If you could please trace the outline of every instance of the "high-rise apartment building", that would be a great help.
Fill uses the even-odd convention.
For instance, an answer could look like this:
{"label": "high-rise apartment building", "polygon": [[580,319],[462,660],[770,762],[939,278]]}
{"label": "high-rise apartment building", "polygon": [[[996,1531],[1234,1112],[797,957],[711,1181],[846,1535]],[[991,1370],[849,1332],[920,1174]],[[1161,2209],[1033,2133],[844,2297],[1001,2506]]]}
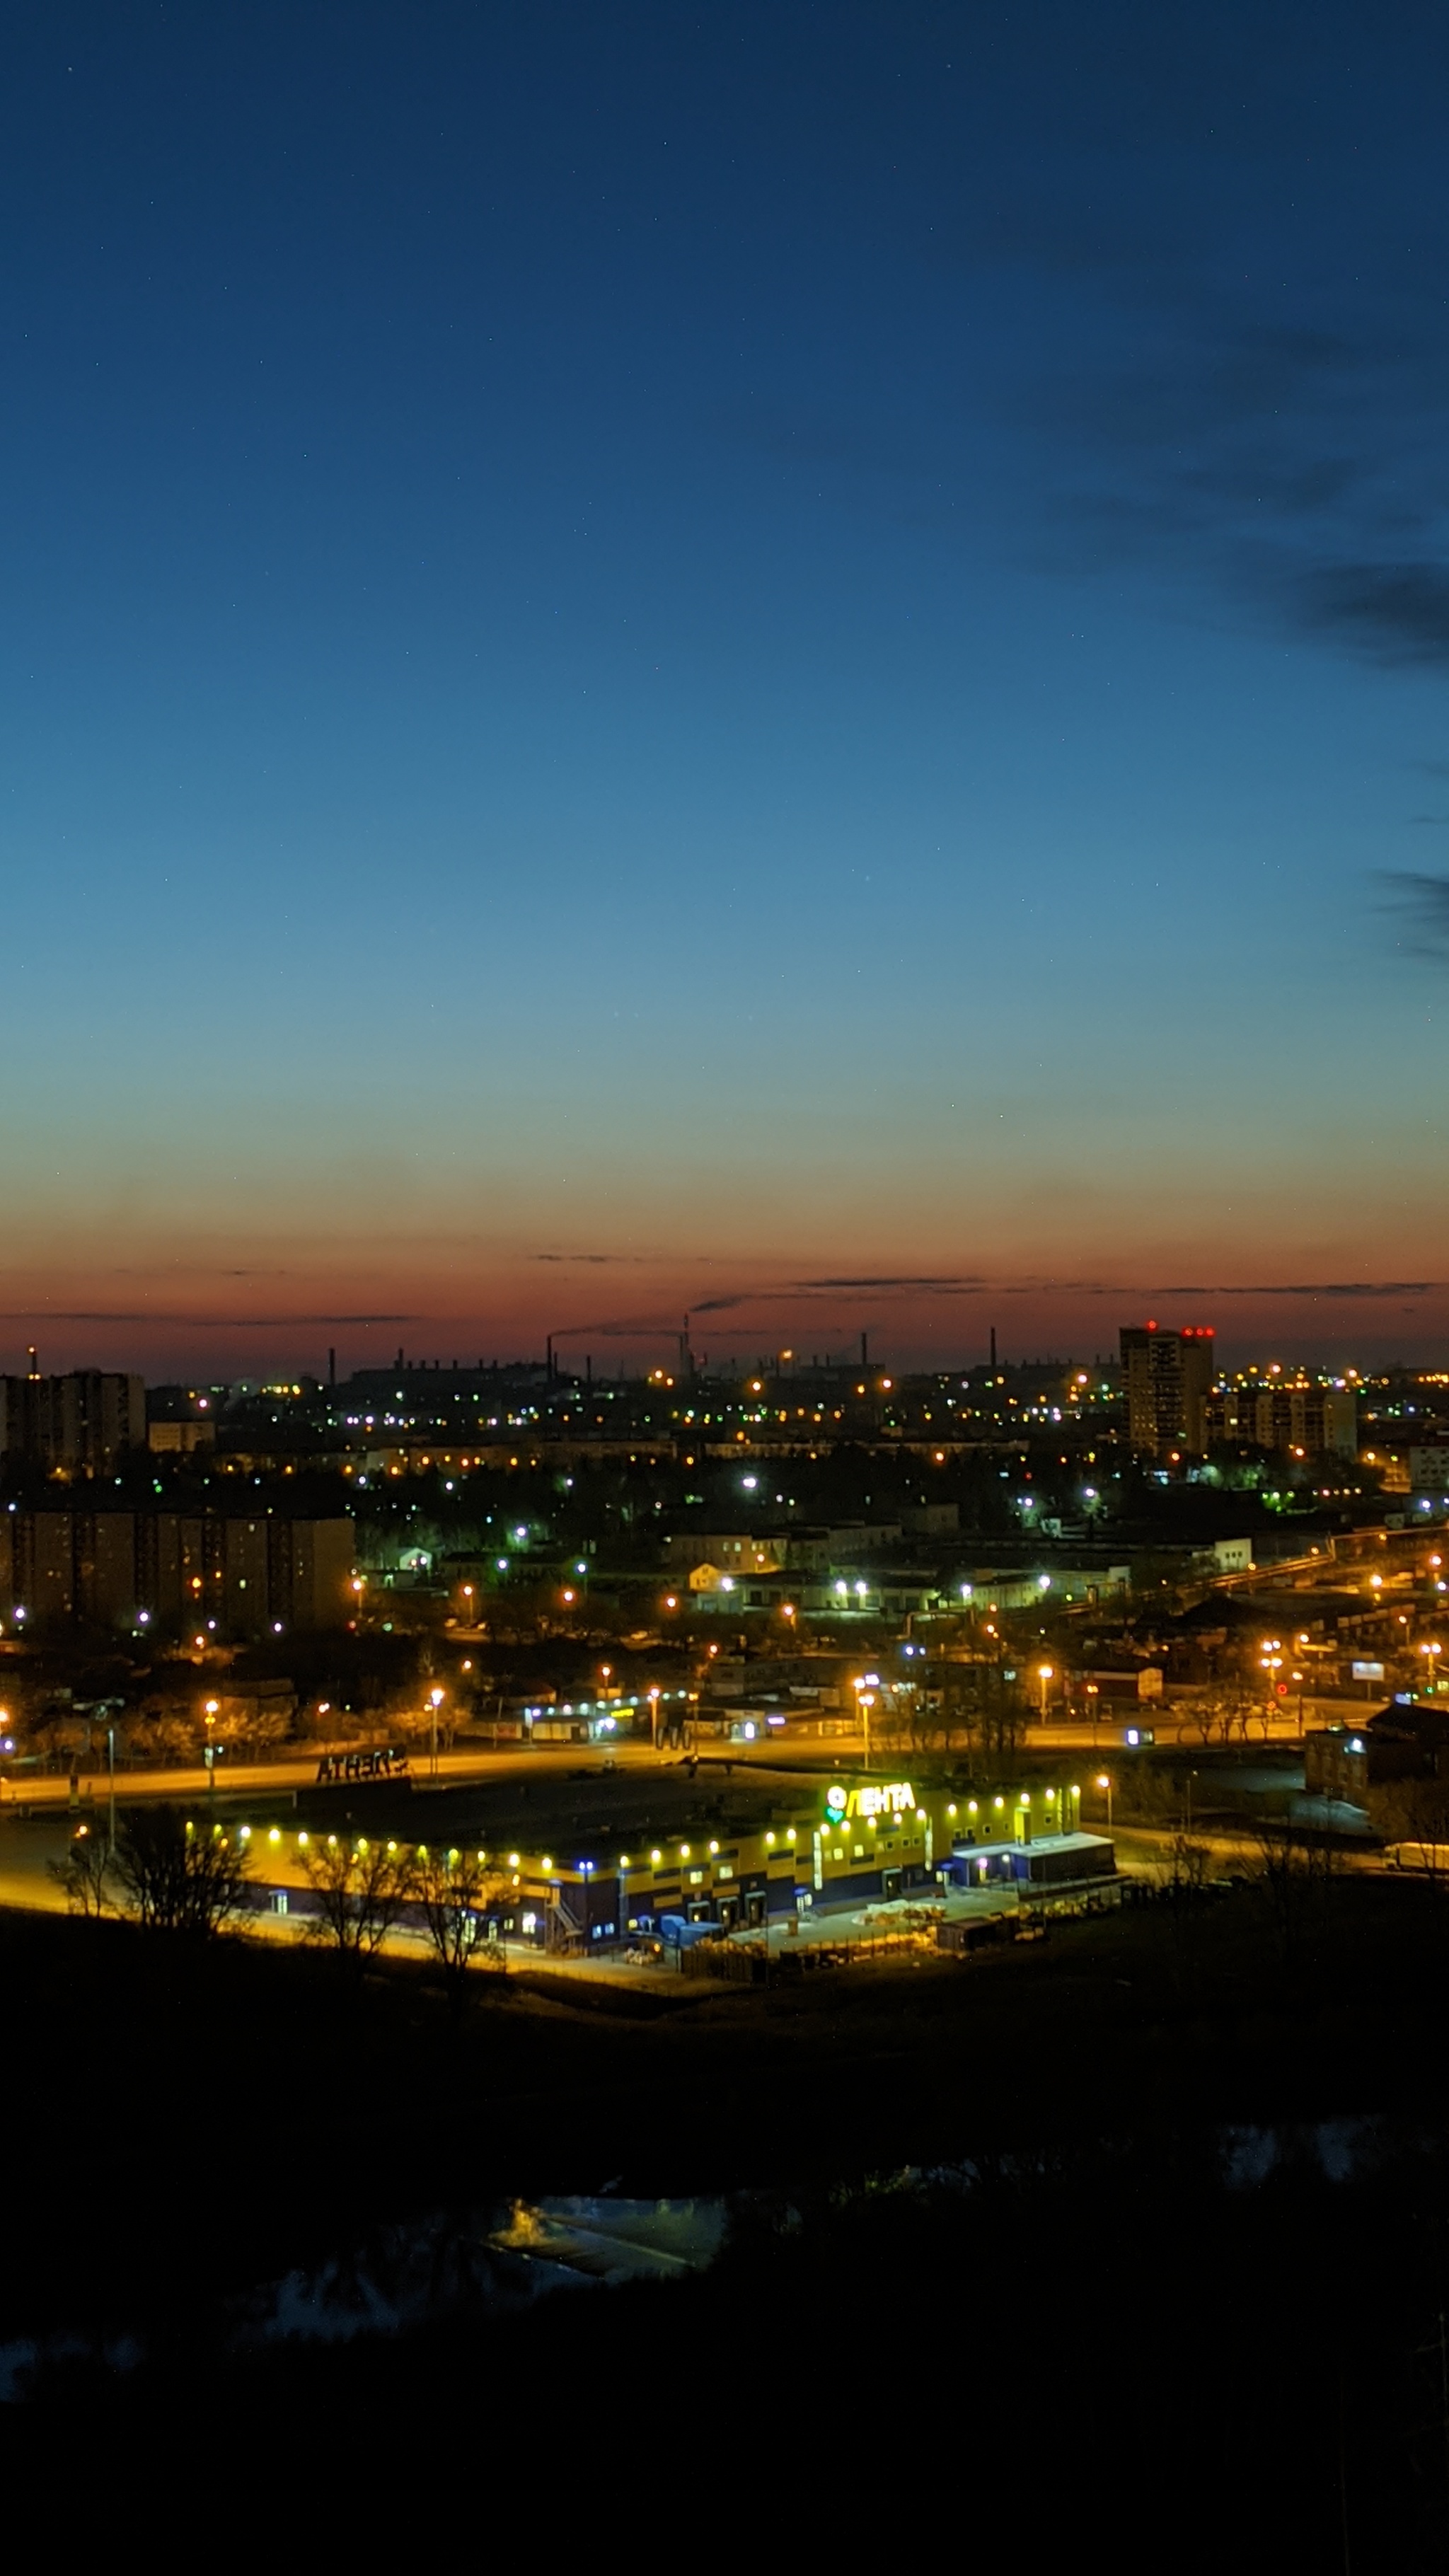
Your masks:
{"label": "high-rise apartment building", "polygon": [[1200,1453],[1205,1445],[1206,1404],[1212,1381],[1215,1340],[1214,1328],[1193,1326],[1172,1330],[1149,1321],[1145,1326],[1121,1328],[1120,1347],[1129,1416],[1129,1443],[1137,1454],[1166,1460],[1176,1453]]}
{"label": "high-rise apartment building", "polygon": [[29,1510],[0,1510],[0,1617],[35,1627],[69,1618],[123,1629],[156,1624],[159,1632],[186,1630],[199,1620],[221,1640],[340,1627],[355,1613],[353,1524],[347,1517],[314,1518],[269,1511],[261,1514],[69,1508]]}
{"label": "high-rise apartment building", "polygon": [[125,1451],[146,1446],[144,1380],[138,1375],[83,1370],[47,1378],[33,1369],[27,1376],[0,1376],[0,1458],[27,1462],[49,1472],[96,1475],[111,1474]]}
{"label": "high-rise apartment building", "polygon": [[1206,1406],[1208,1439],[1239,1440],[1307,1459],[1328,1452],[1354,1460],[1358,1453],[1357,1397],[1353,1389],[1313,1382],[1276,1380],[1220,1388]]}

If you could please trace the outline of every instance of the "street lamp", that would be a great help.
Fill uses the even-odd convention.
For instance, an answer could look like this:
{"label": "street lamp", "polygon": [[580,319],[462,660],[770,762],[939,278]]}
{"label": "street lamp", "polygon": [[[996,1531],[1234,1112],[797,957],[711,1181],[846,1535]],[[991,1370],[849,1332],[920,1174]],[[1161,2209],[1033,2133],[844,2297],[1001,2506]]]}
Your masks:
{"label": "street lamp", "polygon": [[1112,1831],[1112,1811],[1113,1783],[1110,1776],[1104,1773],[1097,1775],[1096,1786],[1105,1793],[1107,1804],[1107,1830],[1110,1838]]}
{"label": "street lamp", "polygon": [[204,1756],[208,1774],[209,1794],[213,1796],[215,1783],[214,1764],[216,1750],[213,1732],[216,1717],[219,1710],[219,1702],[213,1698],[205,1703],[204,1715],[207,1731]]}
{"label": "street lamp", "polygon": [[1040,1685],[1040,1714],[1044,1721],[1047,1714],[1049,1686],[1054,1677],[1054,1667],[1048,1663],[1043,1663],[1037,1667],[1037,1675]]}
{"label": "street lamp", "polygon": [[871,1759],[870,1736],[870,1712],[874,1705],[874,1694],[870,1686],[875,1676],[862,1676],[856,1678],[853,1684],[855,1690],[863,1740],[863,1770],[869,1772]]}
{"label": "street lamp", "polygon": [[657,1752],[658,1746],[658,1714],[660,1691],[659,1686],[652,1686],[647,1693],[650,1707],[651,1741],[651,1749]]}
{"label": "street lamp", "polygon": [[429,1697],[431,1714],[430,1725],[430,1772],[432,1777],[436,1780],[438,1763],[437,1746],[437,1722],[438,1710],[445,1696],[444,1690],[440,1687],[434,1687],[430,1692]]}

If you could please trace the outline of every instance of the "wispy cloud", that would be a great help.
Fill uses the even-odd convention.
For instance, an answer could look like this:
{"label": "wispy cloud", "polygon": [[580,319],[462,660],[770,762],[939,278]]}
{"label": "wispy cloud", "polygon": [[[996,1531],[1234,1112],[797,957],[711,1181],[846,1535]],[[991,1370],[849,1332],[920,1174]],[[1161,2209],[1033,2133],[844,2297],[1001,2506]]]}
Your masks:
{"label": "wispy cloud", "polygon": [[1422,1296],[1445,1287],[1449,1283],[1386,1281],[1332,1281],[1291,1283],[1214,1285],[1210,1284],[1165,1285],[1136,1293],[1173,1297],[1256,1298],[1387,1299],[1404,1296]]}
{"label": "wispy cloud", "polygon": [[1440,961],[1449,955],[1449,878],[1423,871],[1384,871],[1378,880],[1385,891],[1384,909],[1398,918],[1402,926],[1401,947],[1409,953]]}
{"label": "wispy cloud", "polygon": [[947,1275],[887,1275],[825,1277],[792,1283],[795,1290],[804,1293],[852,1291],[878,1293],[918,1292],[932,1294],[967,1295],[982,1293],[989,1284],[978,1277],[959,1277]]}
{"label": "wispy cloud", "polygon": [[300,1327],[390,1325],[410,1325],[424,1319],[413,1313],[344,1314],[299,1314],[251,1316],[181,1313],[160,1306],[146,1310],[71,1310],[34,1307],[0,1311],[0,1321],[24,1323],[95,1323],[144,1324],[220,1330],[239,1329],[267,1329],[288,1330]]}
{"label": "wispy cloud", "polygon": [[1449,663],[1449,569],[1436,562],[1409,560],[1326,565],[1307,574],[1299,586],[1300,612],[1303,624],[1339,639],[1372,660],[1392,665]]}

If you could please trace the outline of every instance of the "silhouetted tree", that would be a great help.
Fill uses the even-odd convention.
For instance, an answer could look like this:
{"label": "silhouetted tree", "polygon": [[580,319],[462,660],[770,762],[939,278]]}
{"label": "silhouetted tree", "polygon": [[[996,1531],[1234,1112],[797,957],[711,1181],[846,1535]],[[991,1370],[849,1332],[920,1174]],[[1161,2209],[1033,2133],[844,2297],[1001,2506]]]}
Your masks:
{"label": "silhouetted tree", "polygon": [[113,1871],[112,1855],[106,1837],[85,1824],[79,1827],[62,1858],[47,1861],[47,1873],[64,1890],[71,1911],[98,1919],[106,1910]]}
{"label": "silhouetted tree", "polygon": [[134,1808],[124,1816],[115,1839],[114,1874],[131,1908],[144,1924],[203,1937],[214,1935],[244,1903],[248,1874],[247,1850],[218,1824],[193,1823],[174,1805]]}
{"label": "silhouetted tree", "polygon": [[334,1945],[341,1957],[359,1966],[381,1948],[413,1894],[417,1871],[411,1856],[393,1842],[333,1836],[311,1843],[300,1856],[308,1883],[318,1900],[318,1912],[307,1922],[309,1937]]}
{"label": "silhouetted tree", "polygon": [[433,1950],[441,1966],[450,2009],[456,2015],[461,2010],[467,1973],[474,1955],[487,1946],[486,1905],[503,1883],[500,1873],[490,1871],[476,1855],[466,1852],[422,1850],[416,1857],[415,1891]]}
{"label": "silhouetted tree", "polygon": [[1252,1826],[1247,1857],[1247,1876],[1267,1907],[1283,1965],[1293,1965],[1305,1941],[1324,1928],[1330,1894],[1341,1867],[1341,1856],[1330,1839],[1307,1836],[1289,1817],[1260,1819]]}

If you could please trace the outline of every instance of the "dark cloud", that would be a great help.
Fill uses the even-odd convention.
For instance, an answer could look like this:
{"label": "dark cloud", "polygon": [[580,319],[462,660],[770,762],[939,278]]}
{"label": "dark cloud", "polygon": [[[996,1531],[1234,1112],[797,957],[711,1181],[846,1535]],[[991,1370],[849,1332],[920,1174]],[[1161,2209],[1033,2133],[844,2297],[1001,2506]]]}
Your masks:
{"label": "dark cloud", "polygon": [[1157,1287],[1144,1293],[1165,1297],[1199,1297],[1224,1298],[1251,1297],[1276,1298],[1300,1297],[1338,1299],[1385,1299],[1407,1295],[1422,1296],[1447,1283],[1425,1282],[1353,1282],[1223,1285],[1188,1284]]}
{"label": "dark cloud", "polygon": [[0,1311],[0,1321],[31,1323],[110,1323],[179,1326],[202,1329],[269,1329],[288,1330],[298,1327],[391,1325],[409,1325],[424,1319],[413,1313],[347,1314],[296,1314],[265,1316],[222,1316],[211,1314],[179,1314],[167,1309],[154,1308],[138,1310],[77,1310],[29,1309]]}
{"label": "dark cloud", "polygon": [[982,1292],[987,1283],[976,1277],[874,1275],[857,1277],[826,1277],[792,1283],[794,1290],[805,1293],[851,1291],[894,1292],[922,1291],[937,1294],[974,1294]]}
{"label": "dark cloud", "polygon": [[1345,498],[1364,474],[1361,461],[1342,457],[1309,458],[1296,461],[1289,457],[1245,455],[1216,459],[1188,471],[1183,478],[1184,489],[1211,505],[1222,501],[1270,510],[1289,517],[1322,513]]}
{"label": "dark cloud", "polygon": [[1449,878],[1421,871],[1387,871],[1379,878],[1386,895],[1385,908],[1397,917],[1401,926],[1399,946],[1415,954],[1441,959],[1449,954]]}
{"label": "dark cloud", "polygon": [[[1191,482],[1214,472],[1218,488],[1257,494],[1264,482],[1281,485],[1300,508],[1310,490],[1334,499],[1361,469],[1352,459],[1296,453],[1301,424],[1288,455],[1283,453],[1284,414],[1321,410],[1330,378],[1351,371],[1362,357],[1358,343],[1344,335],[1289,327],[1272,329],[1234,322],[1184,278],[1174,311],[1153,330],[1150,323],[1137,336],[1153,344],[1151,357],[1109,357],[1067,377],[1051,374],[1038,385],[1029,409],[1057,433],[1068,426],[1075,437],[1141,455],[1159,447],[1173,450],[1175,479]],[[1209,443],[1229,436],[1256,443],[1221,453]]]}
{"label": "dark cloud", "polygon": [[1325,566],[1305,576],[1299,587],[1302,623],[1341,639],[1370,658],[1384,663],[1449,663],[1449,567],[1426,561],[1347,563]]}
{"label": "dark cloud", "polygon": [[549,1337],[556,1343],[566,1339],[580,1340],[585,1337],[630,1339],[661,1335],[677,1336],[680,1328],[679,1315],[662,1316],[658,1312],[642,1317],[612,1318],[553,1328]]}

